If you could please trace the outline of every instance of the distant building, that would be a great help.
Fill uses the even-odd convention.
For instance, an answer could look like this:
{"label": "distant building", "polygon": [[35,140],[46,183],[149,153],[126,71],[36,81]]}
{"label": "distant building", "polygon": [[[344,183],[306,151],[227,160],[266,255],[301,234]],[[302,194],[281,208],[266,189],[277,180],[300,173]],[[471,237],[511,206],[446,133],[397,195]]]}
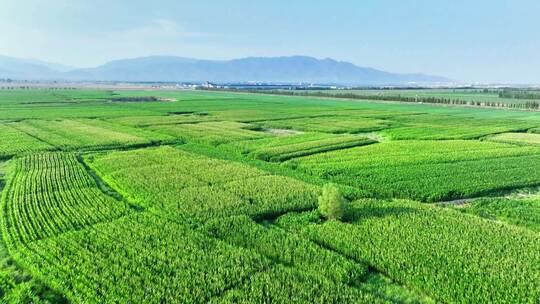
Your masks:
{"label": "distant building", "polygon": [[202,87],[207,88],[214,88],[218,87],[216,85],[211,83],[207,81],[203,83]]}

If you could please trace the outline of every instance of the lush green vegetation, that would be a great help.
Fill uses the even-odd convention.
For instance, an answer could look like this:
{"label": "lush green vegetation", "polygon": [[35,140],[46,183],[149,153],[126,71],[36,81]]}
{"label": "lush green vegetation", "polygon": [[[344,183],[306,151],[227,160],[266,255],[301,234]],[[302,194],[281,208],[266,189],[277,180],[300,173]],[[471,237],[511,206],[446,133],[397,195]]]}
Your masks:
{"label": "lush green vegetation", "polygon": [[294,129],[296,130],[334,133],[353,133],[368,132],[382,129],[386,126],[386,122],[384,120],[358,116],[319,116],[321,117],[299,118],[284,120],[277,120],[261,122],[262,127],[270,128]]}
{"label": "lush green vegetation", "polygon": [[403,116],[395,118],[396,127],[383,130],[380,133],[394,140],[409,140],[414,139],[431,140],[454,139],[475,139],[496,133],[516,131],[525,131],[533,127],[537,126],[538,122],[524,121],[514,121],[503,119],[488,119],[464,117],[455,117],[443,115],[434,116],[432,115],[416,115],[414,116]]}
{"label": "lush green vegetation", "polygon": [[514,90],[506,89],[499,92],[499,97],[503,98],[522,99],[532,100],[536,100],[540,99],[540,91],[538,90]]}
{"label": "lush green vegetation", "polygon": [[128,206],[103,194],[92,177],[87,174],[82,164],[77,161],[74,154],[57,153],[34,154],[14,160],[12,173],[3,195],[3,203],[2,207],[4,238],[9,246],[16,246],[72,230],[76,230],[106,220],[117,218],[129,212]]}
{"label": "lush green vegetation", "polygon": [[334,135],[322,133],[316,133],[296,134],[288,135],[286,132],[284,136],[275,136],[262,139],[237,141],[229,145],[242,154],[248,154],[256,158],[267,161],[272,161],[276,162],[288,160],[294,158],[335,150],[337,150],[374,143],[375,141],[362,136],[354,135]]}
{"label": "lush green vegetation", "polygon": [[534,133],[500,133],[502,134],[497,134],[489,137],[488,139],[491,141],[516,144],[533,145],[540,145],[540,134]]}
{"label": "lush green vegetation", "polygon": [[279,214],[291,210],[302,210],[309,209],[316,205],[316,196],[317,190],[314,186],[286,177],[274,175],[242,164],[213,159],[172,148],[157,148],[104,154],[92,157],[90,164],[105,180],[121,193],[145,207],[152,207],[188,217],[194,217],[207,219],[240,214],[247,214],[260,217],[275,214]]}
{"label": "lush green vegetation", "polygon": [[169,136],[165,136],[153,133],[146,130],[138,130],[123,126],[117,126],[113,124],[98,120],[81,119],[77,120],[56,120],[52,121],[44,120],[27,120],[8,125],[16,129],[53,146],[65,150],[70,150],[90,147],[95,148],[115,146],[123,146],[147,144],[153,141],[161,141],[172,140],[173,138]]}
{"label": "lush green vegetation", "polygon": [[422,205],[418,203],[401,201],[392,202],[372,201],[359,201],[350,206],[350,223],[334,221],[320,222],[314,213],[285,215],[277,221],[280,226],[297,232],[352,259],[366,262],[383,271],[393,278],[416,289],[425,291],[439,301],[451,303],[465,302],[484,303],[534,303],[540,296],[540,263],[540,235],[508,226],[499,225],[476,217],[461,214],[452,210]]}
{"label": "lush green vegetation", "polygon": [[486,219],[503,222],[518,226],[524,227],[537,232],[540,232],[540,198],[536,197],[529,198],[485,198],[477,200],[463,207],[458,209],[459,210],[470,214],[474,214]]}
{"label": "lush green vegetation", "polygon": [[456,106],[408,102],[387,102],[386,98],[351,99],[203,91],[117,91],[61,89],[0,90],[0,233],[0,303],[418,303],[537,303],[540,298],[540,251],[538,189],[540,185],[540,151],[536,136],[540,127],[540,117],[537,112],[493,109],[482,102],[524,103],[529,100],[500,97],[496,91],[434,90],[360,91],[364,94],[398,94],[404,97],[461,100]]}
{"label": "lush green vegetation", "polygon": [[282,95],[323,97],[328,98],[340,98],[384,101],[414,103],[423,103],[445,105],[480,107],[508,108],[534,110],[538,110],[540,106],[538,99],[540,99],[540,93],[536,90],[530,90],[522,91],[518,90],[462,89],[379,89],[371,90],[361,89],[357,90],[351,89],[339,89],[337,90],[269,90],[267,91],[255,90],[248,91],[254,93],[260,93]]}
{"label": "lush green vegetation", "polygon": [[342,220],[347,214],[347,202],[340,191],[339,188],[331,184],[327,184],[323,186],[321,195],[318,198],[318,210],[322,216],[329,220]]}
{"label": "lush green vegetation", "polygon": [[424,201],[436,201],[456,199],[487,194],[491,192],[538,185],[540,177],[540,149],[533,147],[519,147],[511,145],[476,141],[392,141],[361,147],[323,153],[289,161],[288,165],[315,176],[367,190],[377,196],[388,197],[410,198]]}
{"label": "lush green vegetation", "polygon": [[251,126],[247,124],[236,122],[221,121],[219,122],[204,122],[192,124],[185,124],[163,125],[150,127],[151,130],[161,133],[166,134],[185,141],[198,141],[207,142],[213,144],[220,144],[238,140],[253,139],[261,138],[267,136],[265,133],[250,130]]}
{"label": "lush green vegetation", "polygon": [[41,151],[48,150],[52,150],[54,147],[29,135],[10,126],[5,124],[0,126],[0,159],[4,159],[19,154],[29,152]]}

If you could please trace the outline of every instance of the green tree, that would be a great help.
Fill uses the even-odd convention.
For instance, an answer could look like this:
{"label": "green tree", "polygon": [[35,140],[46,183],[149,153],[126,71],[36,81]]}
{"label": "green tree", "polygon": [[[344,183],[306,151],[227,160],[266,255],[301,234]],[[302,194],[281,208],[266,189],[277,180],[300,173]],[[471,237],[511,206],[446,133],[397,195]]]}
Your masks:
{"label": "green tree", "polygon": [[344,217],[346,212],[347,202],[344,198],[340,190],[336,185],[332,184],[325,184],[322,189],[322,194],[318,198],[318,208],[320,212],[325,218],[330,219],[342,220]]}

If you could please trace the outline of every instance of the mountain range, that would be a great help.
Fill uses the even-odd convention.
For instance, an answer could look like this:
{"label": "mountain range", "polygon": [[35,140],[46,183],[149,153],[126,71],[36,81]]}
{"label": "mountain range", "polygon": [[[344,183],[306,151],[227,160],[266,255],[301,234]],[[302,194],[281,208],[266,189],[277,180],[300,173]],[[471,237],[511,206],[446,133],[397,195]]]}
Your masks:
{"label": "mountain range", "polygon": [[253,57],[229,60],[205,60],[168,56],[155,56],[116,60],[94,68],[75,68],[39,61],[0,56],[0,78],[9,78],[17,80],[101,81],[152,82],[200,82],[207,81],[219,83],[246,82],[287,83],[341,84],[346,85],[392,85],[448,83],[452,81],[444,77],[421,74],[406,74],[392,73],[367,67],[360,67],[348,62],[338,61],[329,58],[325,59],[320,59],[304,56],[274,57]]}

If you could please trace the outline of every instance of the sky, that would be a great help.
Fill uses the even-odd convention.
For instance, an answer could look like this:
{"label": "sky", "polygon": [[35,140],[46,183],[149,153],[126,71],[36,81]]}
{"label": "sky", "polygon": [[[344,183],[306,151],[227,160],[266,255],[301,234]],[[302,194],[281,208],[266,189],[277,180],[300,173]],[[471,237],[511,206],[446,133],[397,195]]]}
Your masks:
{"label": "sky", "polygon": [[170,55],[206,59],[228,59],[255,56],[276,56],[303,55],[347,61],[359,65],[393,72],[433,74],[470,82],[540,83],[540,0],[493,0],[489,1],[435,0],[418,1],[408,0],[336,0],[332,1],[310,0],[280,0],[264,1],[230,0],[226,1],[210,0],[185,1],[175,0],[0,0],[0,55],[43,60],[78,67],[93,67],[115,59],[155,55]]}

